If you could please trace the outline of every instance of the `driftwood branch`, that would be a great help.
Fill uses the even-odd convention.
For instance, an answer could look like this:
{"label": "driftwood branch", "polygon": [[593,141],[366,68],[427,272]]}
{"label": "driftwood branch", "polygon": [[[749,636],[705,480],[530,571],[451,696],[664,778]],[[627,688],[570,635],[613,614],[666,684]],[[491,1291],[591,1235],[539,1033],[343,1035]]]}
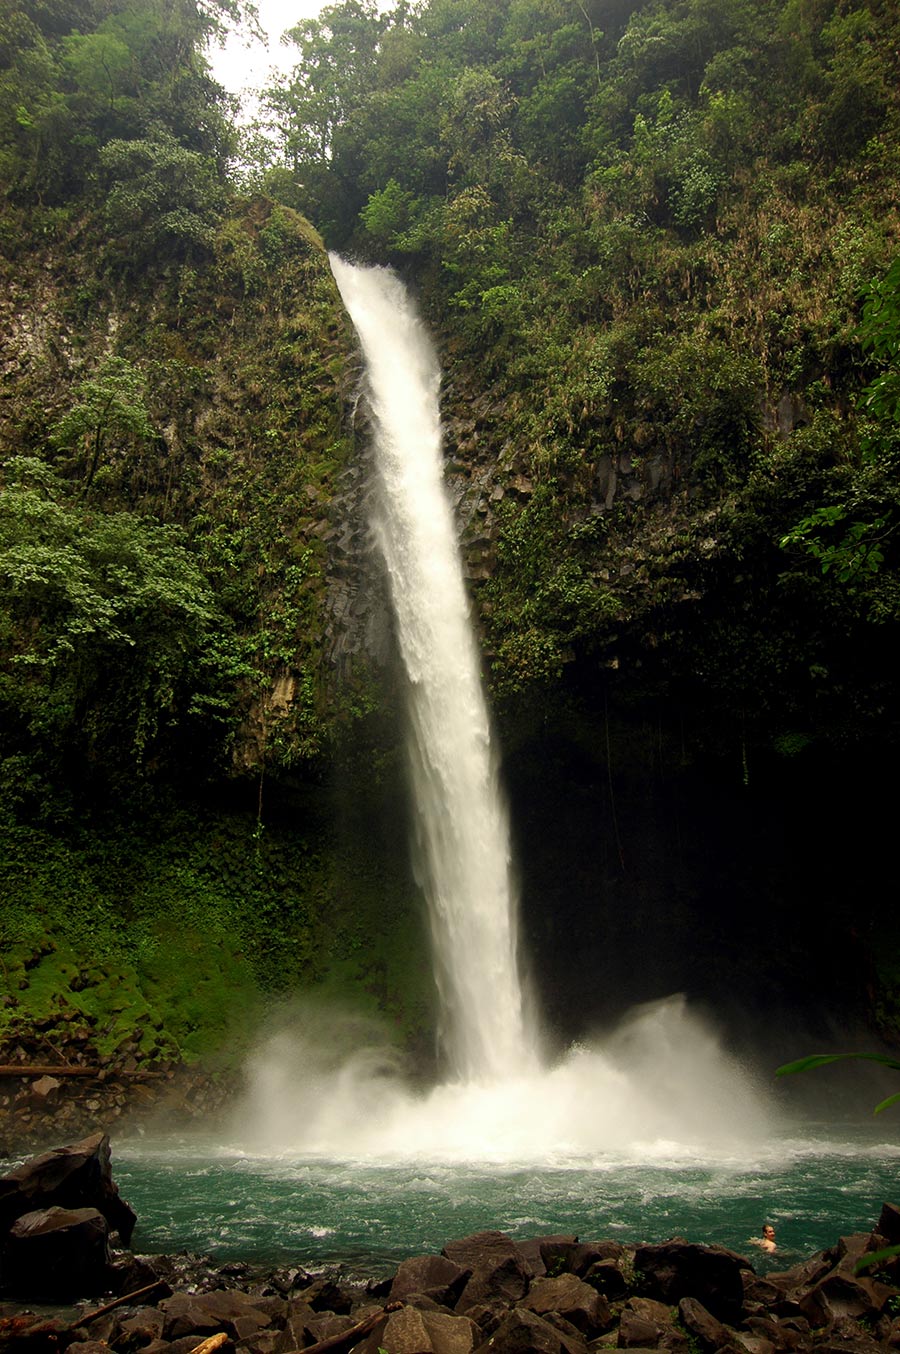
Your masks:
{"label": "driftwood branch", "polygon": [[[401,1302],[393,1302],[386,1305],[383,1310],[372,1314],[343,1332],[334,1335],[301,1350],[288,1351],[288,1354],[337,1354],[338,1351],[350,1348],[362,1338],[376,1328],[384,1318],[392,1312],[399,1310],[405,1305]],[[196,1350],[192,1354],[199,1354]]]}
{"label": "driftwood branch", "polygon": [[194,1347],[192,1354],[211,1354],[222,1346],[227,1343],[229,1339],[229,1335],[224,1331],[215,1334],[202,1341],[200,1344]]}
{"label": "driftwood branch", "polygon": [[87,1314],[72,1324],[69,1328],[73,1330],[83,1326],[114,1309],[146,1295],[167,1283],[165,1280],[159,1279],[150,1284],[126,1294],[120,1296],[101,1307]]}

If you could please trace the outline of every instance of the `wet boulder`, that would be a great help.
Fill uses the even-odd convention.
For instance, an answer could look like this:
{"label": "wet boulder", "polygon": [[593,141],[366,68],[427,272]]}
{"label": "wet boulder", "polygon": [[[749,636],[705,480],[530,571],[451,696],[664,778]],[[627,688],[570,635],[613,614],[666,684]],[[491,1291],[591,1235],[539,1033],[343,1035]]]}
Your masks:
{"label": "wet boulder", "polygon": [[308,1337],[310,1323],[318,1315],[308,1303],[299,1299],[290,1301],[286,1319],[276,1344],[278,1352],[296,1350],[314,1341]]}
{"label": "wet boulder", "polygon": [[406,1301],[414,1294],[425,1294],[437,1302],[449,1307],[454,1307],[472,1272],[470,1268],[464,1268],[442,1255],[426,1255],[407,1259],[399,1265],[390,1288],[390,1301]]}
{"label": "wet boulder", "polygon": [[295,1295],[305,1301],[317,1312],[331,1312],[343,1315],[350,1313],[353,1306],[354,1296],[350,1290],[336,1283],[326,1276],[320,1276],[309,1285],[299,1290]]}
{"label": "wet boulder", "polygon": [[529,1276],[525,1260],[516,1244],[500,1231],[486,1231],[449,1243],[443,1249],[442,1254],[461,1268],[471,1269],[471,1274],[457,1302],[457,1311],[463,1313],[470,1307],[497,1299],[505,1301],[511,1305],[523,1297],[528,1288]]}
{"label": "wet boulder", "polygon": [[57,1148],[30,1159],[0,1179],[0,1232],[6,1232],[16,1220],[27,1213],[56,1207],[71,1210],[90,1208],[98,1210],[106,1219],[109,1229],[118,1233],[124,1246],[130,1243],[136,1220],[134,1212],[122,1198],[112,1178],[109,1139],[106,1134],[96,1133],[74,1144]]}
{"label": "wet boulder", "polygon": [[857,1264],[866,1252],[871,1249],[871,1233],[856,1233],[845,1236],[841,1236],[835,1246],[825,1253],[825,1257],[838,1272],[853,1274]]}
{"label": "wet boulder", "polygon": [[390,1314],[367,1338],[365,1344],[361,1346],[361,1354],[377,1354],[380,1349],[390,1350],[390,1354],[433,1354],[433,1345],[421,1314],[413,1307],[405,1307]]}
{"label": "wet boulder", "polygon": [[469,1354],[482,1339],[480,1329],[467,1317],[453,1314],[433,1313],[426,1313],[424,1317],[425,1324],[431,1338],[435,1354]]}
{"label": "wet boulder", "polygon": [[650,1348],[667,1350],[674,1354],[689,1354],[688,1338],[674,1325],[674,1312],[672,1308],[653,1299],[633,1296],[621,1312],[617,1341],[619,1348]]}
{"label": "wet boulder", "polygon": [[129,1348],[137,1348],[148,1344],[153,1341],[162,1339],[165,1320],[165,1314],[155,1307],[145,1306],[136,1309],[122,1319],[120,1325],[122,1338]]}
{"label": "wet boulder", "polygon": [[679,1318],[689,1337],[695,1341],[704,1354],[713,1354],[717,1350],[725,1347],[735,1340],[734,1333],[716,1318],[696,1298],[686,1297],[681,1299],[678,1305]]}
{"label": "wet boulder", "polygon": [[628,1280],[619,1261],[612,1259],[604,1259],[591,1264],[583,1276],[584,1280],[608,1301],[617,1301],[625,1297],[629,1288]]}
{"label": "wet boulder", "polygon": [[0,1255],[0,1270],[4,1287],[17,1296],[36,1296],[48,1302],[101,1293],[107,1285],[109,1228],[105,1217],[95,1208],[68,1209],[53,1207],[27,1213],[17,1218],[5,1237]]}
{"label": "wet boulder", "polygon": [[744,1341],[751,1340],[761,1346],[764,1354],[770,1354],[764,1347],[768,1346],[779,1354],[803,1354],[810,1349],[812,1342],[809,1332],[798,1329],[793,1323],[781,1320],[773,1314],[749,1317],[744,1322],[745,1329],[742,1333]]}
{"label": "wet boulder", "polygon": [[567,1335],[548,1321],[534,1313],[522,1308],[514,1308],[487,1341],[477,1347],[476,1354],[585,1354],[587,1347],[583,1339]]}
{"label": "wet boulder", "polygon": [[219,1290],[201,1294],[177,1293],[159,1304],[164,1316],[164,1337],[169,1340],[192,1335],[208,1335],[224,1331],[237,1342],[248,1340],[258,1332],[269,1328],[272,1323],[270,1315],[255,1308],[253,1297],[238,1290]]}
{"label": "wet boulder", "polygon": [[603,1241],[580,1243],[575,1238],[549,1238],[541,1247],[541,1256],[547,1273],[552,1276],[568,1271],[582,1278],[593,1264],[606,1260],[620,1261],[625,1254],[624,1247],[613,1241]]}
{"label": "wet boulder", "polygon": [[598,1292],[574,1274],[569,1273],[554,1277],[545,1277],[534,1281],[526,1297],[520,1302],[519,1306],[540,1316],[547,1317],[552,1313],[557,1313],[590,1340],[607,1330],[611,1324],[610,1310],[607,1302]]}
{"label": "wet boulder", "polygon": [[548,1271],[544,1258],[545,1247],[549,1250],[557,1246],[572,1246],[577,1244],[577,1236],[567,1234],[536,1237],[517,1242],[520,1252],[528,1268],[532,1278],[543,1277]]}
{"label": "wet boulder", "polygon": [[391,1354],[470,1354],[476,1343],[480,1343],[481,1335],[474,1323],[466,1318],[449,1313],[430,1312],[407,1306],[390,1313],[383,1324],[379,1324],[360,1348],[363,1354],[378,1354],[379,1349],[389,1350]]}
{"label": "wet boulder", "polygon": [[882,1354],[886,1347],[880,1340],[874,1338],[871,1332],[851,1318],[842,1318],[823,1336],[818,1338],[814,1346],[815,1354]]}
{"label": "wet boulder", "polygon": [[306,1332],[307,1341],[316,1344],[345,1334],[357,1324],[353,1316],[346,1314],[339,1315],[330,1312],[317,1314],[307,1323]]}
{"label": "wet boulder", "polygon": [[160,1299],[171,1294],[171,1290],[167,1283],[161,1280],[155,1267],[145,1259],[127,1252],[116,1257],[110,1266],[108,1279],[110,1290],[118,1295],[129,1294],[156,1284],[156,1297]]}
{"label": "wet boulder", "polygon": [[813,1327],[825,1327],[844,1317],[872,1322],[878,1317],[896,1290],[876,1281],[835,1270],[809,1289],[798,1301],[799,1308]]}
{"label": "wet boulder", "polygon": [[900,1208],[893,1204],[885,1203],[882,1207],[881,1214],[874,1230],[878,1238],[883,1241],[885,1245],[900,1245]]}
{"label": "wet boulder", "polygon": [[819,1252],[803,1262],[785,1271],[770,1272],[765,1277],[766,1281],[778,1289],[783,1299],[814,1284],[830,1272],[833,1263],[824,1252]]}
{"label": "wet boulder", "polygon": [[744,1296],[743,1311],[745,1315],[754,1315],[771,1308],[786,1295],[788,1289],[777,1285],[766,1278],[758,1276],[748,1271],[743,1271]]}
{"label": "wet boulder", "polygon": [[484,1338],[493,1334],[505,1319],[509,1312],[509,1303],[498,1298],[488,1302],[480,1302],[466,1308],[466,1317],[474,1322],[479,1328]]}
{"label": "wet boulder", "polygon": [[689,1243],[679,1237],[659,1244],[638,1246],[635,1252],[634,1266],[648,1294],[667,1304],[676,1304],[684,1297],[694,1297],[721,1321],[736,1323],[740,1318],[744,1292],[742,1272],[753,1268],[746,1259],[724,1247]]}
{"label": "wet boulder", "polygon": [[623,1349],[654,1349],[658,1347],[661,1336],[659,1324],[629,1309],[625,1309],[621,1314],[616,1347]]}

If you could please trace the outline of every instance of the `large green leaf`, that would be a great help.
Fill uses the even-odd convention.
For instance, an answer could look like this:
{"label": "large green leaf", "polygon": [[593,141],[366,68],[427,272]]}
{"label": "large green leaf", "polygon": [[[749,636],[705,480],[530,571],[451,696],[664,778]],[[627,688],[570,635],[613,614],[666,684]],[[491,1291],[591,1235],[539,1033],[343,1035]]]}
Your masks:
{"label": "large green leaf", "polygon": [[[887,1055],[862,1052],[860,1053],[823,1054],[810,1055],[790,1063],[783,1065],[777,1069],[775,1075],[780,1076],[790,1075],[837,1062],[852,1059],[859,1059],[875,1061],[900,1072],[900,1061]],[[888,1103],[884,1101],[882,1107]],[[892,1100],[898,1097],[891,1097]]]}
{"label": "large green leaf", "polygon": [[[883,1054],[862,1052],[860,1053],[823,1054],[810,1055],[779,1067],[776,1071],[775,1076],[786,1076],[851,1059],[857,1059],[873,1061],[900,1072],[900,1063],[897,1059]],[[900,1100],[900,1092],[892,1094],[880,1102],[872,1112],[877,1115]]]}

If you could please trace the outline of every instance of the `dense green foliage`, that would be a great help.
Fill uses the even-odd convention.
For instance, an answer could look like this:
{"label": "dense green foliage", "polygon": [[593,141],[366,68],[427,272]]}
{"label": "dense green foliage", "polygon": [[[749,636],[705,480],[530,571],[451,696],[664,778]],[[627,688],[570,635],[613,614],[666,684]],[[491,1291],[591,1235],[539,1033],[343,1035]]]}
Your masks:
{"label": "dense green foliage", "polygon": [[444,343],[450,444],[473,393],[490,381],[491,406],[477,431],[494,446],[496,484],[529,483],[479,525],[488,542],[482,609],[499,694],[555,683],[567,661],[598,658],[627,694],[668,691],[789,748],[815,737],[881,736],[890,675],[885,628],[897,619],[895,523],[897,509],[895,308],[900,126],[896,9],[873,0],[669,0],[601,6],[593,0],[439,0],[382,14],[360,0],[345,0],[293,33],[299,60],[293,80],[269,95],[287,162],[296,175],[290,199],[311,214],[338,247],[391,261],[415,278]]}
{"label": "dense green foliage", "polygon": [[397,861],[338,845],[322,810],[300,814],[300,825],[273,822],[262,835],[247,808],[188,804],[183,810],[151,809],[126,824],[111,817],[62,835],[46,829],[0,826],[0,940],[6,1001],[0,1004],[0,1042],[23,1010],[37,1021],[84,1019],[94,1027],[93,1041],[101,1056],[136,1038],[146,1059],[220,1057],[233,1064],[244,1056],[264,1010],[309,984],[387,1016],[399,1041],[413,1042],[429,1024],[433,999],[420,923],[411,918],[408,878]]}
{"label": "dense green foliage", "polygon": [[12,202],[59,205],[92,190],[106,175],[114,187],[115,210],[124,210],[122,182],[133,179],[141,156],[148,180],[140,189],[146,199],[157,190],[157,182],[167,179],[174,190],[188,178],[221,177],[234,140],[222,92],[211,80],[201,56],[203,44],[244,8],[235,0],[215,0],[201,7],[193,0],[108,4],[101,0],[10,0],[0,21],[0,180]]}
{"label": "dense green foliage", "polygon": [[[80,1017],[92,1022],[101,1054],[139,1030],[147,1056],[196,1056],[249,1031],[260,996],[327,979],[374,995],[408,1032],[423,1021],[416,983],[379,948],[364,955],[358,933],[376,907],[386,948],[406,921],[406,879],[383,886],[395,903],[370,895],[381,875],[336,849],[327,815],[317,814],[293,838],[274,824],[265,784],[291,772],[321,782],[345,730],[371,707],[366,679],[340,684],[328,661],[330,508],[349,449],[344,417],[349,338],[318,233],[290,208],[236,195],[226,173],[236,138],[224,93],[209,78],[202,45],[239,5],[22,0],[0,18],[0,388],[0,824],[3,1021]],[[238,807],[209,817],[195,809],[196,796],[217,796],[232,779],[245,781]],[[396,952],[415,952],[416,937],[406,932]]]}
{"label": "dense green foliage", "polygon": [[[49,679],[70,686],[66,719],[44,720],[41,756],[88,768],[102,790],[165,775],[183,779],[188,748],[205,777],[223,775],[232,759],[249,772],[315,760],[348,715],[324,664],[326,555],[322,534],[337,473],[346,458],[340,379],[346,340],[320,243],[308,225],[288,209],[257,202],[218,217],[205,260],[152,265],[132,239],[105,236],[105,213],[56,228],[62,238],[42,247],[36,274],[22,276],[18,257],[7,264],[13,310],[29,291],[39,299],[32,332],[43,359],[19,368],[0,435],[4,494],[5,638],[9,648],[3,669],[18,678],[7,708],[19,708],[27,675],[32,705],[0,733],[0,754],[25,767]],[[157,728],[182,749],[172,762],[154,741]],[[73,355],[45,337],[73,331]],[[31,629],[39,621],[48,632],[36,657]],[[76,676],[71,635],[78,635],[84,659]],[[60,243],[76,251],[74,264],[57,261]],[[43,574],[22,551],[44,550]],[[105,646],[117,645],[121,660],[111,666]],[[69,776],[54,779],[63,794],[72,792]],[[22,331],[9,334],[7,351],[14,351]],[[144,235],[148,250],[161,248],[158,237]],[[137,591],[144,622],[134,624]]]}
{"label": "dense green foliage", "polygon": [[[336,768],[365,767],[373,786],[392,763],[394,733],[374,732],[372,673],[333,661],[348,501],[346,405],[353,355],[322,244],[395,266],[415,284],[443,349],[448,457],[493,685],[508,732],[523,745],[548,722],[604,730],[588,760],[610,763],[609,725],[662,707],[695,731],[695,755],[727,749],[746,781],[760,759],[893,743],[897,733],[898,514],[900,510],[900,17],[888,0],[431,0],[381,11],[372,0],[343,0],[291,29],[297,68],[265,96],[270,140],[240,136],[204,59],[204,44],[243,10],[228,0],[13,0],[0,15],[0,787],[9,989],[39,1012],[64,981],[82,1013],[142,1011],[148,1047],[195,1054],[226,1038],[226,992],[248,1010],[258,992],[344,976],[411,1026],[421,1022],[426,999],[407,994],[411,886],[401,871],[368,878],[359,860],[342,872],[331,819],[303,822],[291,847],[269,827],[268,786],[328,785]],[[183,809],[238,780],[242,808],[188,824]]]}
{"label": "dense green foliage", "polygon": [[4,810],[29,804],[36,815],[60,810],[59,788],[77,798],[95,767],[113,778],[112,788],[121,795],[148,759],[160,757],[176,735],[182,755],[195,716],[224,706],[228,681],[239,668],[230,627],[178,529],[127,513],[100,513],[84,510],[43,462],[21,458],[7,464],[5,489],[0,502],[0,628],[5,646],[0,681],[0,716]]}

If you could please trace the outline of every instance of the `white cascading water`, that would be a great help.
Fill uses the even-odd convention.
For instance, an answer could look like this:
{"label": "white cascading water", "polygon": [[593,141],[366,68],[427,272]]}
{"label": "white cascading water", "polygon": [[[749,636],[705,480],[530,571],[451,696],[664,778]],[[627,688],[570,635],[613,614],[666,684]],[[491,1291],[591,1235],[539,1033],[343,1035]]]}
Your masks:
{"label": "white cascading water", "polygon": [[443,489],[438,402],[439,373],[431,345],[401,282],[386,270],[358,268],[332,257],[334,274],[365,351],[368,399],[377,441],[374,529],[388,572],[398,636],[410,686],[411,757],[447,1051],[452,1075],[423,1094],[404,1081],[396,1050],[383,1030],[311,999],[295,1001],[248,1066],[249,1094],[234,1131],[251,1151],[349,1160],[540,1163],[555,1169],[576,1161],[603,1172],[614,1161],[730,1159],[741,1143],[766,1141],[773,1127],[767,1093],[721,1046],[714,1031],[678,995],[632,1011],[612,1035],[574,1047],[552,1066],[541,1059],[518,972],[508,827],[497,779],[451,514]]}
{"label": "white cascading water", "polygon": [[400,280],[386,269],[357,267],[332,256],[332,267],[341,295],[359,336],[366,362],[367,397],[374,428],[375,487],[372,529],[387,572],[399,646],[408,679],[413,790],[443,1020],[442,1041],[454,1075],[464,1082],[493,1082],[535,1062],[534,1040],[528,1036],[516,950],[516,912],[506,811],[501,797],[451,509],[444,489],[438,393],[441,373],[429,338]]}

